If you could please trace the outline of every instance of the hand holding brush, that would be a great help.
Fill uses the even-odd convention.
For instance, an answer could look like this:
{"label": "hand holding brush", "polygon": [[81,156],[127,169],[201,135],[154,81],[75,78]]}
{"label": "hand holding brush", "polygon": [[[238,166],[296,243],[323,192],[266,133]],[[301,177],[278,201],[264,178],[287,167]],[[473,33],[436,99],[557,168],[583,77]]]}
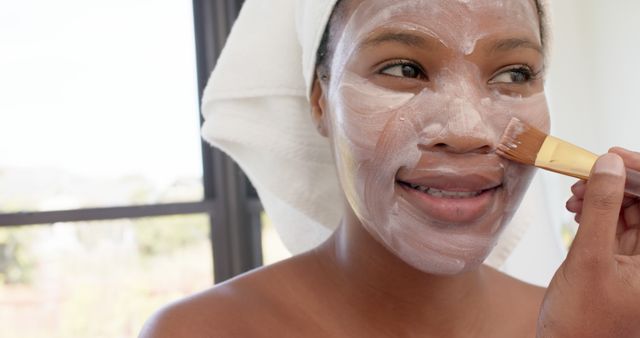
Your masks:
{"label": "hand holding brush", "polygon": [[[541,308],[537,326],[537,338],[577,337],[640,337],[640,201],[638,197],[637,173],[640,168],[640,154],[616,148],[600,158],[584,150],[544,134],[531,138],[511,137],[532,131],[527,126],[521,127],[522,122],[516,121],[516,127],[510,126],[500,148],[500,154],[510,159],[588,180],[579,182],[572,189],[574,195],[567,204],[569,210],[576,213],[580,226],[567,257],[555,274],[546,292]],[[532,139],[539,141],[531,145]]]}

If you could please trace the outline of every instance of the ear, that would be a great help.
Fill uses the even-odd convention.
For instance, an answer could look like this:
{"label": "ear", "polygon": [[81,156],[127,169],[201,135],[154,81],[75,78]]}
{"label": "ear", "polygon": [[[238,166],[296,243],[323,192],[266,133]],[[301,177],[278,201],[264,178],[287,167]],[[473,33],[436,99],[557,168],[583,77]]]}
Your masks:
{"label": "ear", "polygon": [[328,136],[326,102],[325,90],[323,85],[318,75],[314,81],[310,98],[311,112],[313,122],[316,127],[318,131],[322,136],[326,137]]}

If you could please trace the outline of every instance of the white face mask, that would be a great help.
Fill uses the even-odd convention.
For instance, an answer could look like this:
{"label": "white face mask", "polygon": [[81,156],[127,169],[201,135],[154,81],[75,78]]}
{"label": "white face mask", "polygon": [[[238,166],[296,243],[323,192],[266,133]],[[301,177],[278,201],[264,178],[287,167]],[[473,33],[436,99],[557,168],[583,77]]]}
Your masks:
{"label": "white face mask", "polygon": [[516,210],[532,176],[533,169],[502,160],[494,151],[509,120],[517,117],[543,130],[549,129],[548,109],[540,78],[534,77],[543,67],[538,19],[535,4],[529,0],[496,1],[428,0],[418,1],[360,0],[351,15],[336,46],[331,67],[332,76],[327,88],[328,108],[328,124],[339,176],[349,204],[366,229],[388,249],[410,265],[425,272],[439,274],[455,274],[475,268],[482,263],[496,243],[501,232]]}

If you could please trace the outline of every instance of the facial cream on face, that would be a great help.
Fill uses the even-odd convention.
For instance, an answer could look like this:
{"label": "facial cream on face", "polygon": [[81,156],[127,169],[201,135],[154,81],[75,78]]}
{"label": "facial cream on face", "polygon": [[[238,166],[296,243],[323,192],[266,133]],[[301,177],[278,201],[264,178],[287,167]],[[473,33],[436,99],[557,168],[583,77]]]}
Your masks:
{"label": "facial cream on face", "polygon": [[[473,59],[480,42],[497,37],[539,37],[536,8],[527,0],[505,2],[489,0],[450,1],[446,0],[418,1],[362,0],[353,12],[336,47],[332,67],[333,73],[328,87],[329,125],[339,177],[349,204],[365,228],[388,249],[410,265],[425,272],[439,274],[454,274],[478,267],[496,243],[498,236],[517,208],[532,175],[532,170],[503,160],[493,152],[509,120],[515,116],[543,130],[548,130],[548,111],[543,90],[517,95],[496,89],[488,81],[483,63],[488,57]],[[362,67],[363,60],[400,60],[417,56],[426,63],[431,63],[429,77],[420,84],[388,78],[375,82]],[[383,41],[390,38],[403,39],[395,50]],[[429,56],[429,48],[437,50],[438,57]],[[378,33],[378,41],[370,39]]]}

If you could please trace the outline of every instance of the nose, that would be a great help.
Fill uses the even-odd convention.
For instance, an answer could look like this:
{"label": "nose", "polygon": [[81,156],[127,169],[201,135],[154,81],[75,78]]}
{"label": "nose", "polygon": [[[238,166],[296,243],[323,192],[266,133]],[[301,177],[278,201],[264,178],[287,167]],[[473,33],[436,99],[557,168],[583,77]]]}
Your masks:
{"label": "nose", "polygon": [[459,154],[470,153],[477,153],[484,154],[492,152],[495,149],[497,140],[493,131],[489,125],[485,121],[482,114],[467,100],[455,99],[450,106],[450,108],[443,112],[445,118],[440,128],[434,129],[433,126],[426,127],[422,132],[419,148],[424,151],[441,151]]}

